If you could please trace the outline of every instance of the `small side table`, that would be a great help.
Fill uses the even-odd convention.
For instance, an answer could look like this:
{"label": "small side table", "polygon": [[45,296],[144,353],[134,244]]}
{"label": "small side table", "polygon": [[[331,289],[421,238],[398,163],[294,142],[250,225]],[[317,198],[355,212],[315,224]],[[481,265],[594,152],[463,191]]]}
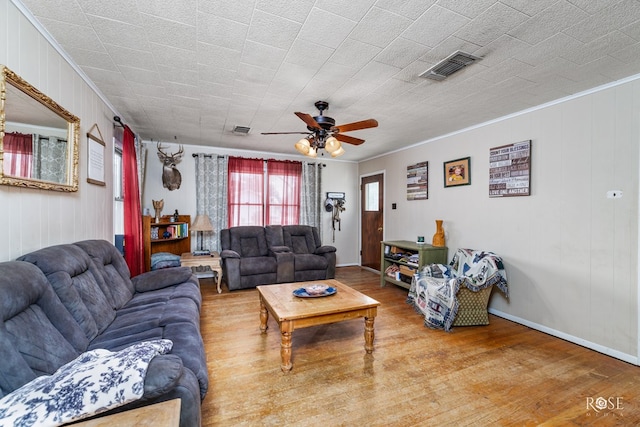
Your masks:
{"label": "small side table", "polygon": [[181,403],[180,399],[175,399],[138,408],[74,424],[74,427],[101,427],[124,426],[137,426],[142,427],[146,426],[161,427],[177,427],[179,423],[180,409]]}
{"label": "small side table", "polygon": [[221,258],[217,252],[212,252],[211,255],[194,255],[190,252],[181,254],[181,266],[186,266],[191,267],[194,274],[199,278],[203,278],[214,277],[214,272],[217,280],[217,289],[218,293],[221,293],[221,285],[222,275]]}

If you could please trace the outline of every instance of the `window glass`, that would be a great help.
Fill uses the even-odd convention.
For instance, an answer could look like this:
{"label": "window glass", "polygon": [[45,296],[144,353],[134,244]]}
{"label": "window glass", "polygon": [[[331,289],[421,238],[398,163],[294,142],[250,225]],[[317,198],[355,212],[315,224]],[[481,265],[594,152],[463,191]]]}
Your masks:
{"label": "window glass", "polygon": [[373,182],[365,184],[365,211],[379,211],[379,182]]}
{"label": "window glass", "polygon": [[261,226],[265,224],[284,225],[298,224],[300,204],[300,186],[302,167],[300,162],[253,159],[229,158],[229,187],[228,200],[229,226],[254,225]]}

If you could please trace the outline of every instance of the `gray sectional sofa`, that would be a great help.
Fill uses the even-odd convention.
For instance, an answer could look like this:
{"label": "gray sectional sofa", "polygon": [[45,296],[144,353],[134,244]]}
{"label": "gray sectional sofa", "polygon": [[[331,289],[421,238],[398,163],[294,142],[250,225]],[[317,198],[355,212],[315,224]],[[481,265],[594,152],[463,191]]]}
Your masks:
{"label": "gray sectional sofa", "polygon": [[303,225],[272,225],[268,226],[239,226],[221,230],[220,235],[223,275],[230,290],[253,288],[259,285],[330,279],[335,278],[336,258],[336,248],[328,245],[322,245],[317,227]]}
{"label": "gray sectional sofa", "polygon": [[201,421],[200,404],[208,389],[208,377],[204,347],[200,331],[201,296],[198,281],[188,268],[175,268],[152,271],[132,278],[122,256],[111,243],[101,240],[88,240],[75,243],[48,247],[25,255],[14,261],[0,263],[0,384],[0,398],[41,375],[49,375],[84,352],[95,349],[120,350],[140,342],[166,338],[173,342],[172,351],[154,357],[148,367],[142,398],[112,411],[119,411],[175,398],[181,398],[180,427],[200,426]]}

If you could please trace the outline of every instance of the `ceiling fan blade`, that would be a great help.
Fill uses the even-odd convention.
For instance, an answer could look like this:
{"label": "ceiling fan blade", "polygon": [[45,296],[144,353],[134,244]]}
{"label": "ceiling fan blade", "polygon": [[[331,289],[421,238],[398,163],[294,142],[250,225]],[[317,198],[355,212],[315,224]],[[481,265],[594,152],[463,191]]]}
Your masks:
{"label": "ceiling fan blade", "polygon": [[306,131],[308,132],[263,132],[260,134],[264,135],[268,135],[287,134],[310,134],[310,132]]}
{"label": "ceiling fan blade", "polygon": [[338,133],[333,134],[333,138],[334,137],[340,141],[354,145],[359,145],[365,142],[365,140]]}
{"label": "ceiling fan blade", "polygon": [[297,116],[306,123],[308,127],[315,129],[321,129],[321,127],[311,115],[305,113],[299,112],[295,112],[296,117]]}
{"label": "ceiling fan blade", "polygon": [[364,129],[376,127],[378,126],[378,122],[374,119],[370,119],[346,124],[335,126],[332,130],[339,132],[347,132],[351,131]]}

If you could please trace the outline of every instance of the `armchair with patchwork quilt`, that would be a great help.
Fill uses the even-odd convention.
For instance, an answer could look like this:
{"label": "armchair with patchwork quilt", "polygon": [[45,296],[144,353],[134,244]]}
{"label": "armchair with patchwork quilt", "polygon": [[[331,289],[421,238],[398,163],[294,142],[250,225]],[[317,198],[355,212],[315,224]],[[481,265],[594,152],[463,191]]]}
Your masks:
{"label": "armchair with patchwork quilt", "polygon": [[487,308],[490,295],[494,284],[508,299],[508,290],[506,274],[503,261],[501,257],[491,252],[461,248],[457,250],[449,265],[437,264],[427,265],[413,277],[407,300],[425,319],[425,326],[449,331],[453,326],[489,325]]}

